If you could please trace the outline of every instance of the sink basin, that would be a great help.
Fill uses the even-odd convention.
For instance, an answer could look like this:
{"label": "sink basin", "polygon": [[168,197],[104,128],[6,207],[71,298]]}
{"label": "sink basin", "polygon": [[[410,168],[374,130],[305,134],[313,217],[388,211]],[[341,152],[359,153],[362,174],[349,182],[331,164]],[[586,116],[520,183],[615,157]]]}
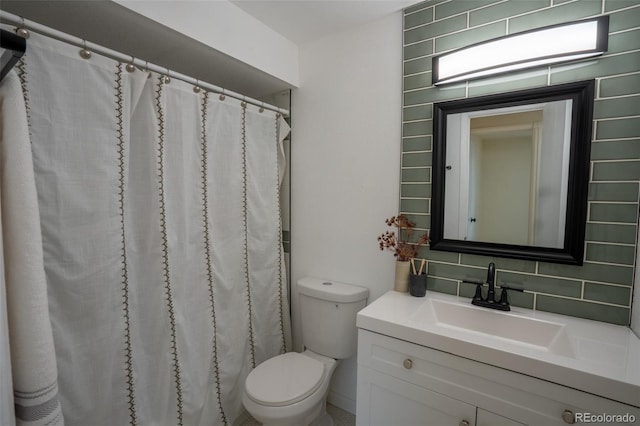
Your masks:
{"label": "sink basin", "polygon": [[435,299],[428,299],[411,315],[411,319],[417,321],[434,321],[438,326],[455,329],[470,333],[480,333],[490,339],[505,339],[518,344],[528,346],[534,349],[550,352],[560,355],[571,357],[576,357],[563,324],[548,321],[517,314],[497,311],[471,305],[466,305]]}

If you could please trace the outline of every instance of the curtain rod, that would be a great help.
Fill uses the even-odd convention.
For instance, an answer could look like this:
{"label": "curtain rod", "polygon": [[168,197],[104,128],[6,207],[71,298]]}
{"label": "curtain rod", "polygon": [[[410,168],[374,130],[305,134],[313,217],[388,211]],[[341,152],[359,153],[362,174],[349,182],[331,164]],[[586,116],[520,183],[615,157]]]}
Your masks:
{"label": "curtain rod", "polygon": [[14,25],[19,28],[23,28],[34,31],[41,34],[91,51],[96,53],[128,64],[132,64],[142,69],[151,71],[192,84],[212,92],[231,97],[265,109],[280,113],[285,116],[289,117],[289,110],[280,108],[246,96],[196,79],[192,77],[185,75],[131,56],[85,40],[57,30],[38,23],[4,11],[0,11],[0,22]]}

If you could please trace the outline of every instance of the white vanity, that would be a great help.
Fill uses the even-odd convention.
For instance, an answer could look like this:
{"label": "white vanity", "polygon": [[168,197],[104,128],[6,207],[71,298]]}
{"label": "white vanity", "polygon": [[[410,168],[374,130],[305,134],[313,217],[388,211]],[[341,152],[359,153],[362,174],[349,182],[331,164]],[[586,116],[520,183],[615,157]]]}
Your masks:
{"label": "white vanity", "polygon": [[501,312],[471,305],[468,299],[430,292],[423,298],[416,298],[404,293],[390,291],[361,311],[357,316],[358,347],[357,425],[402,426],[432,425],[438,426],[560,425],[570,423],[611,424],[615,423],[640,424],[640,340],[626,327],[514,307],[511,312]]}

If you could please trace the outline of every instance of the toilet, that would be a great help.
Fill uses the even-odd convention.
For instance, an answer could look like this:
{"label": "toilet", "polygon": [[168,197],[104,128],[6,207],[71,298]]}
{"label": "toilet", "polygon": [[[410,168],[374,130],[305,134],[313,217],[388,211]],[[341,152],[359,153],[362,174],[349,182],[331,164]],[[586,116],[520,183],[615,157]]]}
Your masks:
{"label": "toilet", "polygon": [[356,313],[367,305],[368,289],[352,285],[313,278],[303,278],[298,281],[298,287],[303,343],[306,350],[302,353],[291,352],[279,355],[260,364],[249,374],[246,380],[242,400],[245,409],[258,421],[267,426],[276,425],[283,426],[292,425],[333,426],[333,420],[326,412],[326,400],[332,375],[339,361],[350,357],[356,353],[357,342]]}

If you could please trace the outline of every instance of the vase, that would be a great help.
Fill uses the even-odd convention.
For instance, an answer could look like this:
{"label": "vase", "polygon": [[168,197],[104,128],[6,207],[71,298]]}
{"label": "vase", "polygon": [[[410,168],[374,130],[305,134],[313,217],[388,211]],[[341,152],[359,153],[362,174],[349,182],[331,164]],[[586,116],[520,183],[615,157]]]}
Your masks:
{"label": "vase", "polygon": [[395,275],[394,290],[398,292],[408,292],[409,288],[410,261],[402,261],[396,260]]}

